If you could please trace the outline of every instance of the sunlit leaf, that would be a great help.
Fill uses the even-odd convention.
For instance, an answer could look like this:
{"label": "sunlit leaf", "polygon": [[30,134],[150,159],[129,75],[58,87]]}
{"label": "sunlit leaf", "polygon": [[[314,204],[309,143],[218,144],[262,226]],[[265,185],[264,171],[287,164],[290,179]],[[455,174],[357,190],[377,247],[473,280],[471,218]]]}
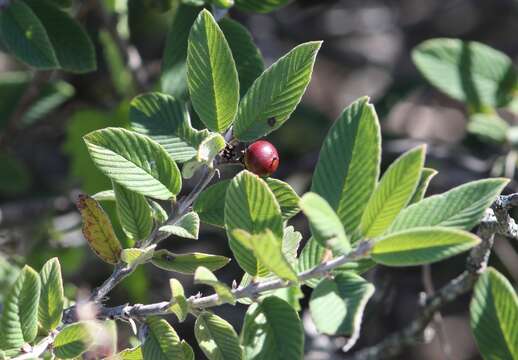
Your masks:
{"label": "sunlit leaf", "polygon": [[282,218],[280,208],[272,192],[263,180],[250,172],[245,170],[233,178],[227,190],[225,201],[225,225],[229,239],[229,245],[235,256],[236,260],[245,271],[252,275],[266,275],[268,271],[266,269],[262,269],[253,253],[246,247],[234,238],[232,231],[236,229],[241,229],[253,235],[258,234],[269,228],[277,238],[282,238],[283,234]]}
{"label": "sunlit leaf", "polygon": [[228,258],[223,256],[200,253],[196,253],[176,254],[164,249],[162,249],[155,252],[152,262],[154,265],[165,270],[181,273],[189,274],[193,274],[198,267],[202,266],[207,268],[212,271],[218,270],[227,264],[231,260]]}
{"label": "sunlit leaf", "polygon": [[137,96],[131,101],[130,118],[132,128],[139,133],[148,136],[164,147],[164,148],[173,159],[178,162],[184,162],[189,160],[196,156],[198,147],[201,143],[210,133],[206,130],[197,130],[192,127],[189,113],[184,103],[171,96],[155,92]]}
{"label": "sunlit leaf", "polygon": [[378,118],[373,106],[368,102],[369,98],[361,98],[346,108],[330,130],[324,141],[315,170],[311,191],[316,193],[323,197],[337,213],[343,224],[346,233],[352,236],[356,231],[367,203],[376,186],[378,180],[381,157],[381,138]]}
{"label": "sunlit leaf", "polygon": [[58,258],[52,258],[45,263],[40,272],[41,290],[38,313],[38,320],[41,327],[47,331],[54,330],[61,322],[64,304],[64,291],[60,264]]}
{"label": "sunlit leaf", "polygon": [[196,270],[194,274],[194,284],[202,284],[210,286],[214,289],[219,298],[219,303],[229,303],[233,305],[235,304],[235,299],[232,293],[230,288],[225,284],[219,281],[213,273],[208,269],[200,265]]}
{"label": "sunlit leaf", "polygon": [[185,296],[184,289],[181,283],[176,279],[170,279],[171,298],[172,304],[169,308],[177,317],[180,322],[183,322],[186,318],[188,314],[189,310],[189,305]]}
{"label": "sunlit leaf", "polygon": [[359,276],[348,272],[338,274],[332,278],[327,278],[322,280],[313,291],[311,295],[310,308],[312,318],[319,332],[331,335],[344,335],[348,337],[346,348],[352,347],[359,337],[361,324],[364,310],[367,302],[374,292],[374,286]]}
{"label": "sunlit leaf", "polygon": [[476,283],[470,307],[471,321],[471,327],[478,347],[484,359],[514,359],[518,358],[518,308],[518,297],[515,290],[510,282],[501,274],[493,268],[488,268],[479,278]]}
{"label": "sunlit leaf", "polygon": [[257,303],[250,306],[245,316],[241,337],[242,344],[244,347],[244,358],[251,360],[294,360],[303,358],[304,338],[304,333],[302,324],[296,311],[286,302],[274,296],[270,296]]}
{"label": "sunlit leaf", "polygon": [[188,86],[193,106],[203,123],[212,131],[223,132],[231,125],[235,117],[239,100],[239,85],[236,67],[231,51],[223,33],[208,10],[202,10],[198,16],[191,29],[189,36],[187,54],[187,74]]}
{"label": "sunlit leaf", "polygon": [[425,147],[421,146],[407,152],[399,157],[387,170],[384,174],[375,190],[366,205],[360,224],[360,230],[363,235],[368,238],[373,238],[382,234],[386,231],[403,208],[407,205],[414,193],[420,179],[425,157]]}
{"label": "sunlit leaf", "polygon": [[146,200],[145,196],[127,189],[113,181],[113,187],[116,200],[117,214],[124,231],[129,238],[136,241],[146,239],[152,231],[153,227],[152,213],[151,208]]}
{"label": "sunlit leaf", "polygon": [[57,336],[53,344],[53,352],[58,358],[65,359],[73,359],[79,356],[88,350],[88,348],[94,343],[93,331],[94,329],[91,324],[84,322],[80,322],[78,323],[70,324],[63,328]]}
{"label": "sunlit leaf", "polygon": [[309,42],[296,47],[272,65],[258,78],[254,82],[240,102],[234,126],[234,136],[242,141],[251,141],[264,136],[282,126],[288,119],[300,101],[310,80],[317,52],[321,46],[321,42]]}
{"label": "sunlit leaf", "polygon": [[189,212],[181,217],[174,225],[165,225],[160,227],[159,230],[173,235],[185,238],[192,239],[198,239],[200,220],[198,214],[195,212]]}
{"label": "sunlit leaf", "polygon": [[375,262],[390,266],[410,266],[433,263],[458,254],[467,250],[480,243],[480,239],[475,235],[465,231],[439,227],[429,227],[425,228],[417,228],[391,234],[383,237],[377,240],[371,252],[371,256]]}
{"label": "sunlit leaf", "polygon": [[41,287],[41,283],[38,273],[30,267],[26,265],[21,272],[4,299],[2,317],[0,321],[0,332],[2,335],[0,339],[0,344],[2,349],[10,349],[19,348],[25,343],[30,343],[36,338],[38,329],[38,305],[40,297]]}
{"label": "sunlit leaf", "polygon": [[194,329],[196,338],[200,347],[209,360],[238,360],[242,359],[242,350],[240,346],[238,337],[232,326],[226,321],[220,317],[207,311],[203,311],[197,318]]}
{"label": "sunlit leaf", "polygon": [[244,246],[251,249],[262,266],[281,278],[292,281],[297,281],[298,279],[296,273],[284,255],[282,248],[282,240],[274,235],[270,229],[258,234],[252,234],[240,229],[236,229],[232,231],[232,236]]}
{"label": "sunlit leaf", "polygon": [[341,253],[345,253],[351,250],[350,242],[345,233],[343,225],[335,212],[330,206],[328,202],[316,193],[310,193],[305,193],[300,202],[300,206],[308,219],[311,227],[313,238],[323,246],[330,248]]}
{"label": "sunlit leaf", "polygon": [[226,17],[219,21],[220,26],[230,47],[235,62],[239,80],[240,95],[243,96],[247,91],[255,80],[259,77],[264,70],[264,65],[262,56],[259,50],[254,43],[251,35],[245,27],[236,21]]}
{"label": "sunlit leaf", "polygon": [[162,146],[145,136],[119,128],[107,128],[92,132],[84,136],[85,141],[94,162],[103,173],[119,184],[131,190],[143,195],[163,200],[173,198],[180,192],[182,182],[179,169],[176,164],[169,156]]}
{"label": "sunlit leaf", "polygon": [[467,230],[471,230],[483,217],[486,209],[492,204],[508,182],[508,179],[497,179],[499,178],[475,181],[462,185],[442,194],[429,197],[404,209],[396,218],[388,230],[388,233],[419,227],[428,226],[437,226],[457,228]]}
{"label": "sunlit leaf", "polygon": [[148,334],[142,346],[143,359],[180,360],[185,360],[183,347],[176,332],[166,320],[155,317],[149,317],[146,322],[148,326],[149,330]]}

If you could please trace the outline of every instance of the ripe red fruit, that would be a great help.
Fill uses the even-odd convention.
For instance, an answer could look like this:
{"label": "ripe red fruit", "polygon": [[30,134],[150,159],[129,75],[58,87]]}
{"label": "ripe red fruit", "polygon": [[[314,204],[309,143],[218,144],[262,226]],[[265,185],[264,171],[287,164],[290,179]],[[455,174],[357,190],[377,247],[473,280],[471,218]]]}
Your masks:
{"label": "ripe red fruit", "polygon": [[260,176],[268,176],[275,172],[279,164],[279,156],[277,150],[270,142],[263,140],[259,140],[249,145],[245,154],[245,167],[250,171]]}

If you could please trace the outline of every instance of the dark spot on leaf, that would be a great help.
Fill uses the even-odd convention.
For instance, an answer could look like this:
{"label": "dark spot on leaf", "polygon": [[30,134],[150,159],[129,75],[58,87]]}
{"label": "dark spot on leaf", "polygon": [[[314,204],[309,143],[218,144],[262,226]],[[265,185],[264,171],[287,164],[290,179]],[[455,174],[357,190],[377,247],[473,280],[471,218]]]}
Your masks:
{"label": "dark spot on leaf", "polygon": [[267,122],[270,127],[274,127],[276,123],[276,119],[274,118],[269,118],[267,121]]}

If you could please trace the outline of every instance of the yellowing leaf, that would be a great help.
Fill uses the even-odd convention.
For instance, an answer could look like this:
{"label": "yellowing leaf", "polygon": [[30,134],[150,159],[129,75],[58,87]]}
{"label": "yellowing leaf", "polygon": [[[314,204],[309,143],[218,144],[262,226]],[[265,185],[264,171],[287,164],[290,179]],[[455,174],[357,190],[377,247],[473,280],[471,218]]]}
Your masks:
{"label": "yellowing leaf", "polygon": [[111,223],[107,215],[97,201],[86,195],[80,195],[77,202],[77,206],[81,214],[83,221],[83,233],[85,238],[96,255],[106,262],[111,264],[115,264],[119,261],[122,248],[115,234]]}

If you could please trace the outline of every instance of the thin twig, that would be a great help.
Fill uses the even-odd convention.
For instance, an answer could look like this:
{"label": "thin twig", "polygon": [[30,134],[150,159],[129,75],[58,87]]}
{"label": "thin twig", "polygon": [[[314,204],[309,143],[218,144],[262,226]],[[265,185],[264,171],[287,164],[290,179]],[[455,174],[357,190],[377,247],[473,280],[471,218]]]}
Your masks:
{"label": "thin twig", "polygon": [[[444,359],[451,360],[451,350],[452,348],[447,338],[445,326],[441,312],[437,311],[434,315],[433,320],[438,337],[439,342],[444,355]],[[431,264],[426,264],[422,266],[422,275],[423,283],[426,294],[428,298],[435,295],[435,287],[434,287],[431,269]]]}
{"label": "thin twig", "polygon": [[[166,300],[158,303],[148,304],[122,305],[114,307],[101,307],[98,314],[100,318],[121,319],[128,319],[134,317],[140,317],[154,315],[164,315],[170,313],[169,307],[174,303]],[[299,281],[303,282],[316,277],[320,277],[328,273],[332,270],[347,263],[361,259],[367,256],[373,245],[371,241],[362,241],[355,250],[346,255],[339,256],[331,260],[324,262],[317,266],[309,270],[300,273],[298,276]],[[232,290],[235,299],[248,298],[254,299],[259,295],[268,291],[289,287],[294,283],[278,278],[258,282],[254,282],[248,285]],[[203,297],[193,296],[189,298],[189,302],[192,308],[199,309],[203,309],[217,306],[222,304],[222,299],[216,294]]]}
{"label": "thin twig", "polygon": [[[210,169],[206,165],[202,170],[199,182],[195,186],[191,192],[184,198],[179,201],[176,211],[171,215],[165,224],[173,225],[183,216],[189,211],[193,202],[214,176],[215,170]],[[133,273],[137,265],[132,266],[122,262],[118,262],[109,278],[100,286],[93,291],[88,301],[96,303],[102,302],[109,292],[124,279]],[[169,234],[159,231],[160,226],[156,226],[149,238],[139,247],[145,247],[152,243],[157,243],[169,236]],[[65,310],[63,320],[64,323],[70,323],[76,321],[75,305]]]}
{"label": "thin twig", "polygon": [[57,332],[54,332],[44,338],[29,351],[12,359],[13,360],[23,360],[36,359],[40,357],[54,341],[55,337],[57,336]]}

